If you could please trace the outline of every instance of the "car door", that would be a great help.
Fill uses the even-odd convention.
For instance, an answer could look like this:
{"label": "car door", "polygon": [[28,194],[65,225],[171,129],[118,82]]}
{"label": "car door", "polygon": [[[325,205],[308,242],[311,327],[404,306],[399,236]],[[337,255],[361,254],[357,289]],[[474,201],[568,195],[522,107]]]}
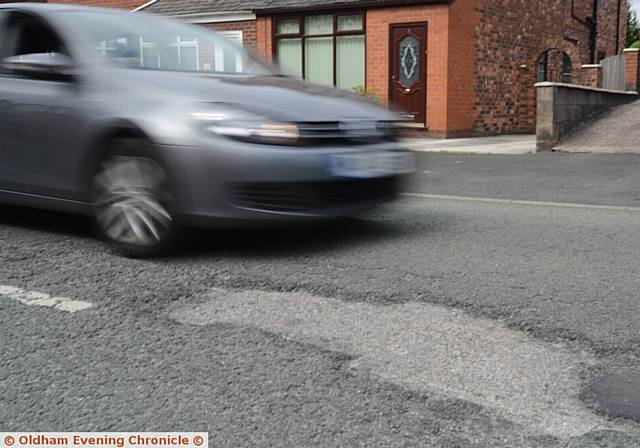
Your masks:
{"label": "car door", "polygon": [[[81,141],[78,137],[83,128],[81,101],[82,86],[77,79],[24,74],[3,68],[0,72],[0,164],[0,188],[18,192],[70,199],[80,198],[81,193],[78,189],[78,159],[81,155]],[[44,18],[23,11],[11,11],[7,14],[4,37],[2,41],[0,68],[5,58],[43,53],[62,53],[73,59],[60,35]]]}
{"label": "car door", "polygon": [[[5,155],[6,155],[8,145],[7,136],[6,115],[9,108],[9,101],[0,93],[0,189],[4,189],[7,185],[10,169],[7,164]],[[0,10],[0,52],[3,47],[6,40],[7,29],[6,25],[6,21],[8,14],[6,11]],[[2,89],[1,85],[2,80],[0,77],[0,89]]]}

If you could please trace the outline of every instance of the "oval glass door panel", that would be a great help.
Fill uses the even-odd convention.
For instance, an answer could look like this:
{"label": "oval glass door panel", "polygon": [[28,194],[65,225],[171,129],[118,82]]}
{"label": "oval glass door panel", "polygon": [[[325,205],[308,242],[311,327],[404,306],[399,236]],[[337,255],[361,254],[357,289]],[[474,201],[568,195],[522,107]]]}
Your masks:
{"label": "oval glass door panel", "polygon": [[420,77],[420,43],[415,37],[408,35],[399,42],[399,80],[405,87],[411,87],[419,81]]}

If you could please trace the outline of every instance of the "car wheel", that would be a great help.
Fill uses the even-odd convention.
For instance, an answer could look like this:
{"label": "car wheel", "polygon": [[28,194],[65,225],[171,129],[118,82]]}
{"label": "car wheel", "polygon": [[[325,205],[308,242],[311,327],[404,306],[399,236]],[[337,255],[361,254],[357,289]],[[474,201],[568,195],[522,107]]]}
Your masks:
{"label": "car wheel", "polygon": [[143,257],[157,255],[169,248],[174,239],[176,228],[172,211],[173,198],[171,191],[167,172],[158,161],[151,157],[144,143],[131,139],[122,139],[113,143],[98,165],[91,182],[91,199],[96,223],[101,235],[124,255],[134,257]]}

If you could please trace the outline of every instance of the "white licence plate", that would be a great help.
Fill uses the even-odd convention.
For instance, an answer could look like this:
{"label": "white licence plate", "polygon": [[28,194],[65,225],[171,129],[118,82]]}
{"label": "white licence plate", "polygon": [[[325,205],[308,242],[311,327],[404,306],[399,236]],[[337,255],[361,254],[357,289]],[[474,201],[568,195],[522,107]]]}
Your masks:
{"label": "white licence plate", "polygon": [[379,152],[338,154],[330,155],[328,161],[329,174],[336,177],[367,178],[379,177],[393,175],[406,174],[414,171],[415,167],[415,160],[413,154],[406,152],[389,151],[383,152]]}

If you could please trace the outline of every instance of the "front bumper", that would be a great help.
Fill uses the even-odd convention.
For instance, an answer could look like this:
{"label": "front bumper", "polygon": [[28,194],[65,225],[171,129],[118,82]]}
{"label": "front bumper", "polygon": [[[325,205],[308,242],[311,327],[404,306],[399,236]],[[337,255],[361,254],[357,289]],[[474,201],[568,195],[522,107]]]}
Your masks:
{"label": "front bumper", "polygon": [[353,178],[332,175],[328,164],[331,157],[337,154],[362,154],[392,151],[406,153],[396,141],[363,146],[310,148],[266,146],[225,140],[223,145],[207,147],[158,146],[159,155],[169,171],[176,198],[175,213],[181,223],[193,225],[207,225],[213,221],[229,219],[246,221],[295,219],[306,217],[321,217],[344,216],[373,207],[396,198],[403,176],[397,175],[385,175],[362,178]]}

